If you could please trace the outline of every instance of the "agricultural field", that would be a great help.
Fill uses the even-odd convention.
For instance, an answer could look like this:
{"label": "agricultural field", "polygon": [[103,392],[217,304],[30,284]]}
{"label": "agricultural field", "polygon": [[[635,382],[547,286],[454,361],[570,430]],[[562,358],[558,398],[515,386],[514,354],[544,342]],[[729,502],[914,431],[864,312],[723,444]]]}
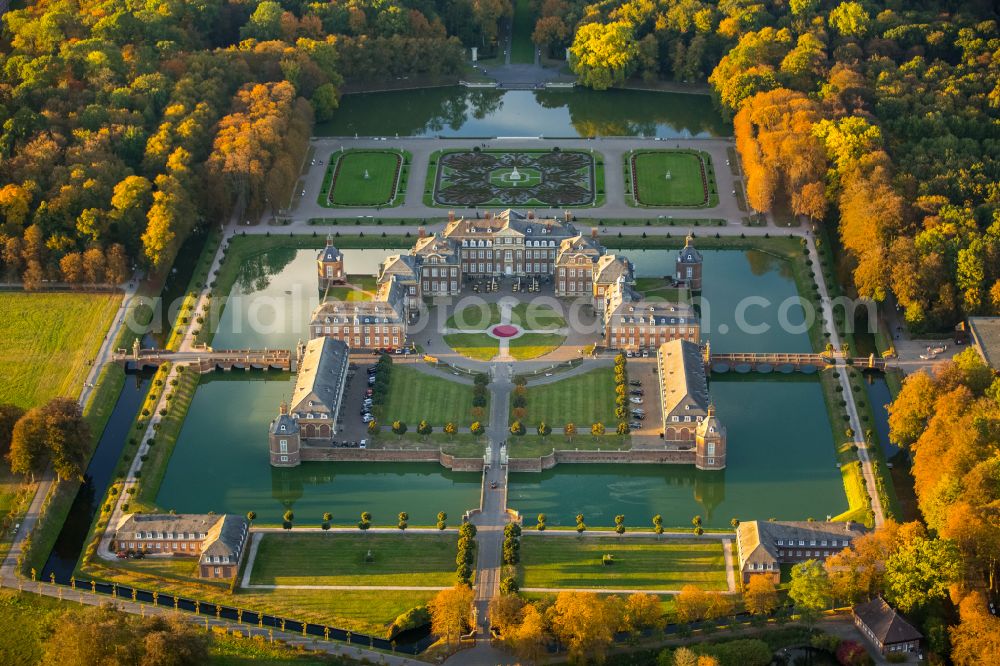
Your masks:
{"label": "agricultural field", "polygon": [[63,396],[76,397],[91,366],[87,364],[95,358],[121,301],[121,293],[40,293],[0,292],[0,368],[0,403],[14,403],[26,409],[42,404],[55,397]]}

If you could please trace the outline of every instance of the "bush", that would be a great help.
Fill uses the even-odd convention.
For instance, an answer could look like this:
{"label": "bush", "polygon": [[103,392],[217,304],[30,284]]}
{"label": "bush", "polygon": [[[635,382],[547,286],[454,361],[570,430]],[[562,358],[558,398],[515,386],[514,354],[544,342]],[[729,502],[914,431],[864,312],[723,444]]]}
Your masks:
{"label": "bush", "polygon": [[422,627],[430,623],[431,619],[429,609],[425,606],[419,606],[413,608],[398,616],[389,627],[386,637],[390,640],[402,633],[414,629]]}

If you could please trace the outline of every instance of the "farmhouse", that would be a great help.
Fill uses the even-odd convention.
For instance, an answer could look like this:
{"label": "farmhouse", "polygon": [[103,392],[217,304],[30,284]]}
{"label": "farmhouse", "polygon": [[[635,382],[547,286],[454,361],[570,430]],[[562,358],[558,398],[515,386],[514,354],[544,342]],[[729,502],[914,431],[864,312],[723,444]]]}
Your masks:
{"label": "farmhouse", "polygon": [[894,609],[879,596],[867,602],[854,606],[852,612],[856,626],[867,638],[873,642],[881,654],[915,652],[919,650],[920,641],[924,636],[908,622]]}
{"label": "farmhouse", "polygon": [[129,513],[122,516],[116,528],[112,548],[121,551],[139,551],[152,555],[199,557],[199,576],[203,578],[226,579],[236,575],[247,544],[248,524],[244,518],[232,515],[194,514],[147,514]]}
{"label": "farmhouse", "polygon": [[751,575],[769,575],[777,585],[780,580],[780,565],[797,563],[812,559],[824,559],[848,547],[854,539],[867,533],[867,529],[860,524],[850,521],[843,522],[799,521],[751,521],[740,523],[737,529],[737,544],[738,560],[743,582],[748,583]]}
{"label": "farmhouse", "polygon": [[295,466],[300,463],[302,447],[314,447],[331,446],[336,433],[348,371],[348,346],[341,341],[328,337],[320,337],[309,341],[303,348],[290,404],[282,403],[278,415],[269,426],[269,447],[271,465],[280,467]]}

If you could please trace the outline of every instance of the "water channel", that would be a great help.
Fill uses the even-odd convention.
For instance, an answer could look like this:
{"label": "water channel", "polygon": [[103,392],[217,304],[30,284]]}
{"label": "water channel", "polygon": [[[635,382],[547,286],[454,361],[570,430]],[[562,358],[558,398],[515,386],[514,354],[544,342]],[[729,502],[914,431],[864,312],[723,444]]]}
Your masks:
{"label": "water channel", "polygon": [[425,136],[463,137],[531,136],[562,137],[625,136],[654,136],[662,138],[708,138],[732,135],[732,126],[722,119],[708,95],[622,90],[595,91],[581,88],[570,91],[501,91],[489,89],[470,89],[456,86],[430,89],[352,94],[343,96],[335,120],[315,127],[314,134],[318,136]]}
{"label": "water channel", "polygon": [[[527,513],[548,512],[556,524],[581,511],[597,524],[618,512],[633,515],[643,523],[656,512],[684,525],[697,513],[711,526],[726,526],[732,517],[764,516],[784,519],[833,516],[847,509],[818,380],[802,376],[767,377],[753,375],[742,377],[716,376],[711,392],[728,425],[732,444],[728,469],[722,473],[704,473],[685,467],[566,466],[541,475],[519,475],[512,479],[511,506]],[[294,378],[288,374],[238,373],[204,378],[196,393],[157,498],[158,505],[181,512],[257,512],[263,521],[276,523],[289,507],[304,524],[318,522],[324,510],[333,513],[337,524],[354,524],[361,510],[373,512],[377,523],[391,524],[398,511],[409,511],[413,523],[429,523],[441,509],[455,517],[478,503],[478,476],[450,473],[437,465],[308,463],[290,471],[270,468],[265,451],[266,426],[281,400],[289,395]],[[777,305],[797,294],[787,263],[760,251],[706,250],[703,312],[714,348],[720,351],[809,351],[806,333],[782,330]],[[290,347],[306,336],[308,316],[319,299],[315,286],[315,250],[273,250],[245,262],[212,344],[217,348]],[[627,251],[639,277],[657,277],[672,272],[675,250]],[[399,249],[343,250],[348,274],[373,275],[381,259]],[[744,332],[736,325],[738,303],[749,297],[765,297],[771,306],[759,305],[745,314],[749,323],[767,325],[766,334]],[[801,323],[801,309],[789,308],[788,320]]]}

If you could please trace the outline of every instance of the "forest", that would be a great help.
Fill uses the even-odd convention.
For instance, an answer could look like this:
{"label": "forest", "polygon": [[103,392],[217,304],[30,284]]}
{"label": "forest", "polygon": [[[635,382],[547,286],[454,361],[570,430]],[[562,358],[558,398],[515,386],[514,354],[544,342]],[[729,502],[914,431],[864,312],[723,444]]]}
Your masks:
{"label": "forest", "polygon": [[344,84],[408,76],[456,75],[463,67],[464,45],[494,45],[499,17],[511,13],[508,0],[355,0],[330,2],[211,0],[172,2],[164,0],[39,0],[5,13],[0,44],[0,277],[36,290],[49,281],[83,285],[121,282],[137,266],[159,272],[170,267],[181,243],[194,230],[244,208],[249,218],[279,208],[289,197],[305,155],[313,119],[325,120],[335,113]]}
{"label": "forest", "polygon": [[579,0],[540,0],[534,40],[554,54],[569,46],[570,64],[582,83],[599,90],[637,80],[707,81],[720,108],[733,119],[737,145],[747,177],[748,202],[756,211],[787,211],[829,226],[845,250],[844,276],[860,297],[883,301],[894,297],[914,333],[945,331],[966,315],[1000,314],[1000,40],[996,10],[988,1],[920,1],[720,0],[646,0],[591,2]]}

